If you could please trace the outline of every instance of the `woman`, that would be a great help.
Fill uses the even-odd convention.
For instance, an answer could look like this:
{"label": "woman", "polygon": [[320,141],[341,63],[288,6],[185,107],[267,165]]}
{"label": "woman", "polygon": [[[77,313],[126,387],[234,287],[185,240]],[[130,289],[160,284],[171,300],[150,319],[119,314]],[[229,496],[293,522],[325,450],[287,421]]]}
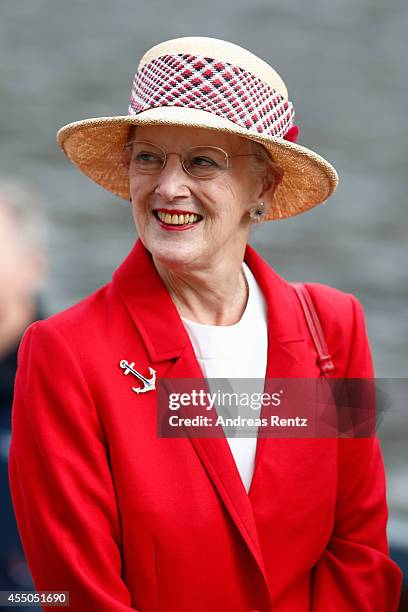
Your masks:
{"label": "woman", "polygon": [[[385,531],[387,514],[382,460],[377,439],[297,439],[202,437],[163,438],[157,435],[157,381],[212,378],[319,378],[322,374],[314,344],[294,288],[277,275],[246,243],[251,224],[298,214],[325,200],[336,188],[337,176],[330,163],[295,142],[294,110],[282,80],[269,65],[237,45],[208,38],[182,38],[163,43],[146,52],[135,76],[128,116],[80,121],[60,129],[59,142],[70,159],[94,181],[130,201],[140,239],[108,284],[74,307],[30,327],[21,345],[14,407],[10,471],[12,493],[23,544],[37,589],[70,591],[71,610],[198,612],[397,610],[400,572],[389,558]],[[324,286],[308,287],[334,362],[323,364],[333,377],[371,378],[373,374],[362,309],[356,298]]]}

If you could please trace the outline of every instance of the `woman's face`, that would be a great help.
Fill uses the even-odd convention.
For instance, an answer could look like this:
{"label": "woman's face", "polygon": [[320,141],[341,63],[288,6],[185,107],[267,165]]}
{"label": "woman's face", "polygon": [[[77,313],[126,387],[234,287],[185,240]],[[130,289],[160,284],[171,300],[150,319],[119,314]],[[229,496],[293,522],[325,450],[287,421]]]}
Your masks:
{"label": "woman's face", "polygon": [[[135,160],[135,149],[133,149],[129,168],[130,190],[134,219],[139,236],[156,261],[174,268],[188,266],[192,269],[209,267],[224,257],[242,257],[250,224],[249,210],[260,202],[266,185],[259,175],[253,171],[254,157],[239,157],[230,161],[231,168],[218,172],[214,178],[196,178],[185,172],[177,155],[168,155],[165,167],[153,174],[145,174],[138,169]],[[208,145],[221,148],[229,155],[252,153],[250,142],[235,135],[220,133],[200,128],[165,126],[141,126],[136,129],[134,140],[151,142],[168,153],[184,153],[192,147]],[[164,214],[184,215],[177,221],[184,221],[183,225],[170,225]],[[185,223],[192,218],[186,215],[198,215],[198,221]]]}

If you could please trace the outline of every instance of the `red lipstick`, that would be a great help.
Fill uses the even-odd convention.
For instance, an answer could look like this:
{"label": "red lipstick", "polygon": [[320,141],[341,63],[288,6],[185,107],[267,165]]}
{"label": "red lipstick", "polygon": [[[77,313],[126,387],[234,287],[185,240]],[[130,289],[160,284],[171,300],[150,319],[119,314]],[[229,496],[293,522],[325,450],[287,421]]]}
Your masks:
{"label": "red lipstick", "polygon": [[156,209],[152,212],[160,212],[173,215],[173,214],[180,215],[190,214],[194,214],[198,215],[199,214],[191,211],[176,209],[165,209],[159,208],[161,209]]}
{"label": "red lipstick", "polygon": [[[177,209],[156,209],[152,211],[154,216],[159,224],[161,228],[167,231],[183,231],[190,230],[202,220],[202,216],[195,213],[183,210]],[[158,213],[173,215],[181,215],[185,216],[190,215],[195,215],[200,217],[197,221],[189,223],[185,223],[181,225],[175,225],[168,224],[164,222],[159,218]]]}

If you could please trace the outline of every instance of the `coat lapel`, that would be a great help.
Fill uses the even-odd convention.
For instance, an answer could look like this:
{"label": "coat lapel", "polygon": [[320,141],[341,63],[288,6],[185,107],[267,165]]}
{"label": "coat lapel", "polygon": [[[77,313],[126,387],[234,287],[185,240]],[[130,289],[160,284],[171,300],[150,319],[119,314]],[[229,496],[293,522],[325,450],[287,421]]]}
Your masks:
{"label": "coat lapel", "polygon": [[[267,304],[268,328],[268,352],[265,391],[268,379],[292,378],[306,378],[308,374],[308,366],[311,360],[306,339],[303,315],[299,308],[298,299],[290,285],[270,268],[268,264],[248,245],[246,250],[245,261],[251,269],[261,289]],[[251,499],[256,480],[256,476],[267,438],[258,438],[256,451],[255,466],[249,494]]]}
{"label": "coat lapel", "polygon": [[[152,363],[167,362],[166,378],[202,379],[202,374],[187,333],[174,304],[155,268],[150,255],[139,240],[132,251],[113,276],[113,284],[119,292],[141,336]],[[304,335],[293,293],[287,283],[282,279],[248,246],[245,258],[265,296],[268,308],[268,358],[266,375],[270,378],[302,377],[302,360],[299,354],[299,347],[304,347]],[[245,490],[226,438],[222,436],[218,438],[190,438],[191,443],[223,501],[226,508],[256,561],[264,578],[266,588],[269,589],[250,498]],[[258,439],[254,480],[265,439]]]}

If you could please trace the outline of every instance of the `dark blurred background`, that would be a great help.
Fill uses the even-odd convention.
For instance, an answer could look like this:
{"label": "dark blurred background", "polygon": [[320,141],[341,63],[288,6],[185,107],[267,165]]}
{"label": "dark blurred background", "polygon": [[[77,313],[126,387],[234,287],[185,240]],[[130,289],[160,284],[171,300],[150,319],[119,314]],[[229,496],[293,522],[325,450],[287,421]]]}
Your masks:
{"label": "dark blurred background", "polygon": [[[279,273],[290,280],[323,282],[357,295],[364,305],[378,378],[406,378],[408,359],[408,284],[406,179],[408,163],[406,106],[408,56],[406,42],[408,3],[404,0],[308,0],[233,0],[196,2],[155,0],[140,3],[133,0],[2,0],[0,11],[0,173],[23,178],[43,195],[49,223],[48,241],[49,276],[42,295],[46,315],[69,306],[109,280],[112,272],[132,247],[135,235],[128,204],[109,194],[77,172],[55,144],[55,132],[64,124],[82,118],[126,114],[131,80],[143,51],[162,40],[195,34],[220,38],[242,45],[272,64],[284,78],[297,112],[296,121],[300,128],[299,143],[314,149],[332,162],[341,176],[338,190],[328,203],[296,218],[267,224],[253,232],[252,242]],[[406,415],[399,411],[386,417],[380,431],[387,471],[390,514],[389,535],[394,557],[404,566],[408,553],[408,429]]]}

